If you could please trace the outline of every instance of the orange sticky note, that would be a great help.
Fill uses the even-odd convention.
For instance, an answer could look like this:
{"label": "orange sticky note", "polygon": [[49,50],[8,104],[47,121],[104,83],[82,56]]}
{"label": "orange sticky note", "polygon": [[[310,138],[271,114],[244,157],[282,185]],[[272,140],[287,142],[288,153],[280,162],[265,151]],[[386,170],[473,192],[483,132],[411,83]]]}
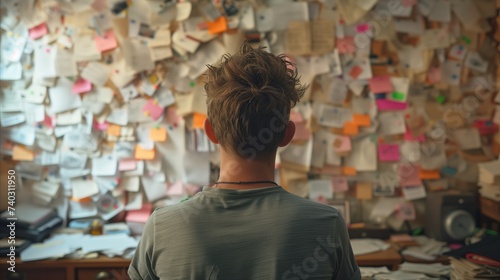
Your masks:
{"label": "orange sticky note", "polygon": [[144,160],[153,160],[155,157],[155,150],[154,148],[150,150],[142,148],[139,144],[136,145],[135,154],[135,159]]}
{"label": "orange sticky note", "polygon": [[33,161],[34,159],[34,152],[30,149],[24,146],[20,145],[15,145],[13,148],[13,160],[24,161]]}
{"label": "orange sticky note", "polygon": [[167,137],[167,132],[165,128],[151,128],[149,132],[149,136],[152,141],[161,142],[162,142],[166,141]]}
{"label": "orange sticky note", "polygon": [[199,113],[194,113],[193,118],[193,128],[196,129],[204,129],[204,120],[205,120],[207,116],[203,114]]}
{"label": "orange sticky note", "polygon": [[120,126],[112,124],[110,124],[107,129],[107,134],[118,137],[120,136],[121,128]]}
{"label": "orange sticky note", "polygon": [[421,179],[438,179],[440,178],[440,174],[438,170],[423,170],[421,169],[419,173]]}
{"label": "orange sticky note", "polygon": [[356,169],[353,167],[343,166],[342,169],[342,174],[348,176],[355,176],[356,174]]}
{"label": "orange sticky note", "polygon": [[227,30],[227,21],[226,17],[222,16],[212,22],[207,22],[208,32],[211,34],[216,34],[224,32]]}
{"label": "orange sticky note", "polygon": [[356,185],[355,194],[356,198],[362,200],[368,200],[372,199],[372,192],[373,194],[372,184],[370,183],[362,182],[358,182]]}
{"label": "orange sticky note", "polygon": [[368,128],[371,124],[371,120],[369,115],[361,114],[353,114],[353,123],[354,123],[359,126],[368,126]]}
{"label": "orange sticky note", "polygon": [[345,135],[348,135],[353,136],[351,135],[356,135],[359,133],[359,129],[358,125],[353,122],[346,122],[345,124],[344,122],[343,132],[341,132]]}

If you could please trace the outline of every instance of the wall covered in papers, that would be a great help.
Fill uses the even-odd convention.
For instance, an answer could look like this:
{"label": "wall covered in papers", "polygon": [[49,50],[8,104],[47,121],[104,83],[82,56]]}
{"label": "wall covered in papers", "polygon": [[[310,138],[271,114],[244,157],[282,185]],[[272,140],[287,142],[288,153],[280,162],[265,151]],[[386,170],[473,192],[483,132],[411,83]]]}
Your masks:
{"label": "wall covered in papers", "polygon": [[248,1],[72,0],[8,0],[2,2],[0,79],[2,88],[0,113],[2,154],[13,159],[22,184],[19,188],[19,199],[58,208],[60,215],[70,219],[100,216],[107,221],[123,211],[138,211],[161,199],[167,204],[175,203],[217,179],[218,148],[204,136],[203,123],[206,113],[202,74],[208,64],[217,63],[223,54],[236,52],[243,41],[248,40],[276,54],[284,53],[295,63],[304,83],[310,86],[305,98],[290,114],[298,127],[292,144],[279,150],[277,161],[277,178],[283,187],[296,194],[327,203],[331,199],[351,200],[351,222],[389,219],[392,226],[398,229],[405,220],[416,220],[416,206],[429,192],[455,188],[477,191],[478,163],[498,158],[500,114],[499,71],[499,2],[494,0],[452,0],[290,1],[286,0]]}

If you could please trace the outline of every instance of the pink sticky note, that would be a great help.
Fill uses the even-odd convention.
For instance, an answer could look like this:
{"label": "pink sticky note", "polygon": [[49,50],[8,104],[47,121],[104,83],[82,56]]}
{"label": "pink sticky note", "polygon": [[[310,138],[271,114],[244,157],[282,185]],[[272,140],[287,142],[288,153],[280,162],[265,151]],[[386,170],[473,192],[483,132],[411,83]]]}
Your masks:
{"label": "pink sticky note", "polygon": [[426,139],[424,134],[422,134],[418,136],[413,136],[413,135],[409,129],[407,129],[404,135],[404,140],[407,141],[413,141],[424,142],[425,140]]}
{"label": "pink sticky note", "polygon": [[183,185],[181,181],[178,181],[174,183],[169,185],[168,187],[167,194],[173,196],[178,195],[176,196],[184,195],[184,191]]}
{"label": "pink sticky note", "polygon": [[119,161],[118,168],[119,171],[125,171],[136,170],[137,166],[137,164],[136,160],[130,159],[124,159]]}
{"label": "pink sticky note", "polygon": [[347,136],[336,136],[336,138],[334,141],[334,146],[335,152],[340,153],[347,152],[351,150],[351,138]]}
{"label": "pink sticky note", "polygon": [[148,203],[144,203],[141,209],[137,210],[128,211],[125,219],[127,223],[128,222],[146,223],[151,213],[151,205]]}
{"label": "pink sticky note", "polygon": [[349,74],[352,78],[357,79],[362,72],[363,72],[362,68],[357,65],[355,66],[350,70]]}
{"label": "pink sticky note", "polygon": [[35,40],[40,38],[48,33],[48,29],[47,28],[46,23],[42,23],[30,29],[29,30],[29,36],[30,38]]}
{"label": "pink sticky note", "polygon": [[43,124],[49,127],[49,128],[53,128],[54,126],[54,119],[51,117],[47,115],[45,115],[43,122],[42,120],[42,124]]}
{"label": "pink sticky note", "polygon": [[90,81],[83,79],[79,79],[73,84],[72,88],[72,92],[78,94],[79,94],[90,91],[92,87],[92,85]]}
{"label": "pink sticky note", "polygon": [[398,173],[399,179],[401,186],[405,187],[406,186],[417,186],[422,185],[422,182],[420,176],[420,170],[418,166],[411,164],[400,164],[398,168]]}
{"label": "pink sticky note", "polygon": [[369,80],[370,91],[375,94],[380,93],[386,93],[391,92],[393,91],[393,87],[390,80],[390,76],[375,76]]}
{"label": "pink sticky note", "polygon": [[114,33],[112,30],[110,30],[105,32],[102,36],[95,35],[94,37],[94,41],[96,45],[98,50],[102,52],[106,51],[111,50],[117,47],[117,42],[115,38]]}
{"label": "pink sticky note", "polygon": [[356,32],[359,33],[364,33],[369,31],[370,29],[370,24],[368,23],[362,23],[364,24],[360,24],[356,26]]}
{"label": "pink sticky note", "polygon": [[376,101],[378,109],[381,111],[401,110],[405,110],[407,107],[407,103],[398,102],[385,99],[377,99]]}
{"label": "pink sticky note", "polygon": [[106,122],[98,123],[100,122],[94,121],[93,126],[94,129],[97,130],[106,131],[109,126],[110,125]]}
{"label": "pink sticky note", "polygon": [[349,37],[339,38],[337,38],[336,46],[338,50],[339,54],[352,54],[354,53],[356,49],[354,39],[354,37],[350,36]]}
{"label": "pink sticky note", "polygon": [[379,160],[382,161],[399,161],[400,159],[399,145],[395,144],[386,144],[380,143],[378,147],[378,152]]}
{"label": "pink sticky note", "polygon": [[344,192],[348,190],[348,185],[347,178],[344,176],[334,176],[336,177],[332,177],[332,187],[334,192]]}
{"label": "pink sticky note", "polygon": [[147,115],[148,115],[155,120],[157,120],[163,113],[164,109],[160,106],[158,104],[155,100],[151,99],[147,101],[143,108],[143,112]]}

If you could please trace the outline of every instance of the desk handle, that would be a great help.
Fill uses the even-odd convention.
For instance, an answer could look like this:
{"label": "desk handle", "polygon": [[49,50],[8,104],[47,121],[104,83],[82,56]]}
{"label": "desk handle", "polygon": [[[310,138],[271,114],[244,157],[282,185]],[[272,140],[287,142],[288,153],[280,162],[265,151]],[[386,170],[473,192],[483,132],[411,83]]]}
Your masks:
{"label": "desk handle", "polygon": [[8,273],[6,279],[7,280],[21,280],[25,279],[23,273],[19,272],[11,272],[13,273]]}
{"label": "desk handle", "polygon": [[112,280],[114,279],[111,273],[107,271],[103,271],[99,272],[96,276],[96,280]]}

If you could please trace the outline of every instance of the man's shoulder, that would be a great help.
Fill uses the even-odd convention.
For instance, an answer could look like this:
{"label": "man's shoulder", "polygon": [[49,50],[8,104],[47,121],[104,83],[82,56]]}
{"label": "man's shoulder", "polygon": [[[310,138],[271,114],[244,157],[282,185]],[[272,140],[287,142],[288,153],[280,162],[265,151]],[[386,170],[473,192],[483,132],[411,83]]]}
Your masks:
{"label": "man's shoulder", "polygon": [[302,209],[308,209],[312,211],[325,212],[333,215],[336,216],[340,214],[339,210],[338,210],[330,205],[321,203],[302,197],[301,197],[288,192],[283,195],[286,197],[290,200],[290,202],[294,204],[298,207]]}

